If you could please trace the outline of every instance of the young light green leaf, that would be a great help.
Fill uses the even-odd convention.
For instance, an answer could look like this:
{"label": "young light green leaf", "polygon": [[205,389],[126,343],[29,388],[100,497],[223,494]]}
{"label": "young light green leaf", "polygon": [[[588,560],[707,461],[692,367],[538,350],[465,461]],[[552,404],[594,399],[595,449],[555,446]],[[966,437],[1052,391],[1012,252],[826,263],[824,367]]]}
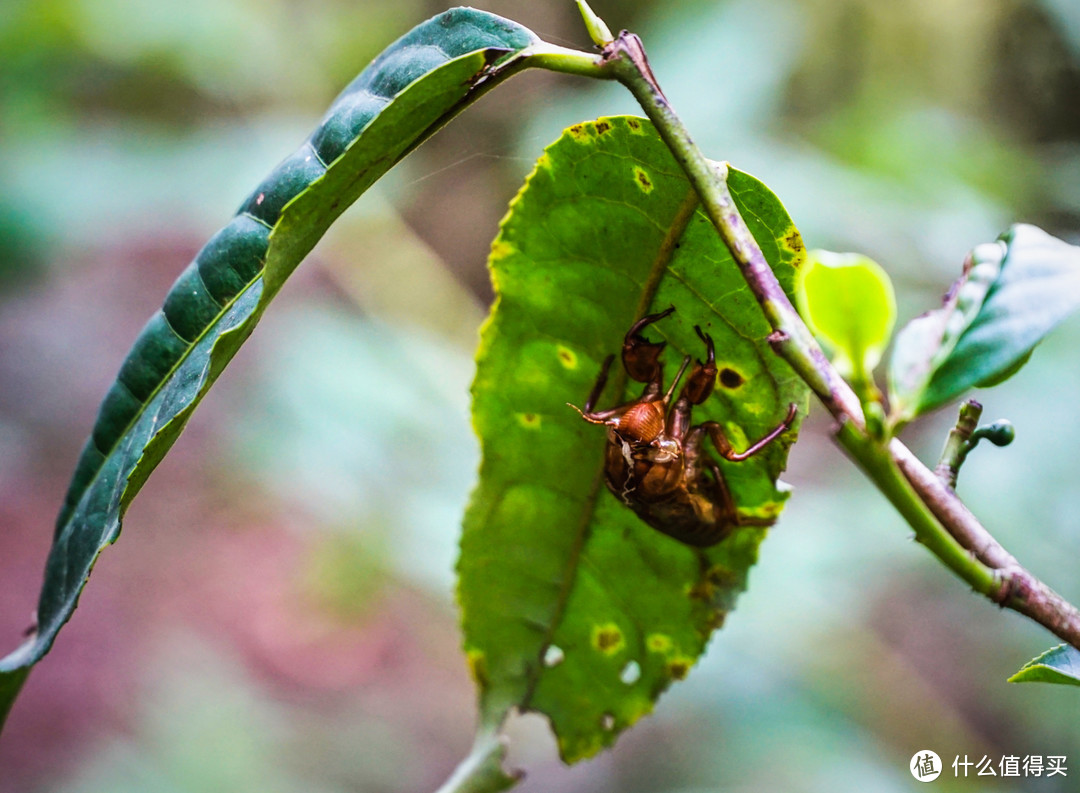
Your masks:
{"label": "young light green leaf", "polygon": [[944,306],[912,321],[899,335],[890,370],[891,399],[895,418],[902,422],[949,402],[973,387],[988,387],[1008,378],[1022,366],[1041,339],[1080,304],[1080,249],[1055,238],[1034,226],[1019,224],[1010,229],[996,243],[975,248],[965,265],[964,273],[946,295]]}
{"label": "young light green leaf", "polygon": [[79,462],[57,524],[39,602],[35,635],[0,663],[0,726],[29,668],[45,654],[72,613],[99,551],[118,537],[124,512],[150,473],[174,442],[196,405],[249,334],[276,292],[337,216],[389,168],[489,86],[519,69],[538,40],[530,31],[508,20],[474,9],[453,9],[425,22],[390,46],[338,97],[321,123],[296,153],[285,160],[253,191],[230,223],[211,239],[169,292],[164,305],[143,330],[107,396]]}
{"label": "young light green leaf", "polygon": [[860,254],[815,250],[808,253],[806,266],[800,271],[796,286],[796,294],[800,313],[814,333],[832,353],[833,363],[843,376],[857,382],[870,383],[871,375],[888,343],[895,320],[896,306],[893,288],[887,273],[874,261]]}
{"label": "young light green leaf", "polygon": [[1009,678],[1007,682],[1041,682],[1080,686],[1080,651],[1070,645],[1062,644],[1047,651],[1025,664],[1019,671]]}
{"label": "young light green leaf", "polygon": [[613,37],[607,25],[591,8],[585,0],[576,0],[580,12],[591,39],[597,47],[602,47],[612,42]]}
{"label": "young light green leaf", "polygon": [[[604,429],[587,423],[565,403],[583,404],[607,355],[618,351],[629,325],[645,314],[676,306],[675,313],[648,328],[647,337],[668,342],[666,374],[671,378],[684,354],[702,358],[706,349],[693,328],[698,323],[715,339],[719,375],[715,394],[694,410],[693,421],[718,420],[740,450],[780,422],[791,402],[806,406],[807,389],[766,342],[771,328],[676,162],[647,120],[618,116],[571,127],[542,156],[504,221],[489,260],[498,301],[483,331],[473,392],[473,417],[484,450],[480,479],[465,517],[458,573],[466,650],[480,690],[482,719],[494,728],[513,707],[541,711],[551,719],[562,757],[569,762],[594,754],[647,712],[670,683],[685,676],[743,589],[767,528],[746,525],[712,548],[691,548],[647,526],[603,485]],[[734,197],[782,283],[789,291],[804,254],[800,236],[777,198],[755,178],[731,169],[729,181]],[[777,517],[788,494],[776,483],[795,433],[787,433],[760,454],[738,463],[719,462],[742,515],[768,521]],[[614,369],[598,408],[616,405],[641,388]]]}

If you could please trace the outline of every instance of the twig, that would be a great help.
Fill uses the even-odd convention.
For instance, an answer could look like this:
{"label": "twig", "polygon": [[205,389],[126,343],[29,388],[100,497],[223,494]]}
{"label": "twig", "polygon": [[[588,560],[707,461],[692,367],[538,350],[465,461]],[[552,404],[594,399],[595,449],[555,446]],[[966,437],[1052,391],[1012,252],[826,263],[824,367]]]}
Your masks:
{"label": "twig", "polygon": [[733,256],[774,331],[769,339],[774,349],[810,387],[838,422],[837,441],[915,529],[916,538],[977,592],[1036,621],[1073,646],[1080,648],[1080,612],[1025,569],[995,540],[946,484],[920,462],[897,438],[885,443],[870,436],[857,396],[835,370],[778,283],[761,250],[734,203],[726,183],[727,164],[713,164],[702,155],[661,90],[649,66],[641,40],[625,30],[604,48],[603,64],[637,99],[695,188],[708,215]]}
{"label": "twig", "polygon": [[960,407],[957,423],[949,433],[940,458],[934,473],[951,489],[955,490],[959,471],[968,455],[984,437],[996,446],[1008,446],[1016,435],[1011,423],[1006,420],[1000,420],[984,427],[977,427],[982,413],[982,405],[973,399],[968,399]]}
{"label": "twig", "polygon": [[933,472],[950,488],[955,490],[959,470],[973,445],[971,441],[983,409],[981,403],[969,398],[961,406],[956,424],[950,431],[938,463]]}

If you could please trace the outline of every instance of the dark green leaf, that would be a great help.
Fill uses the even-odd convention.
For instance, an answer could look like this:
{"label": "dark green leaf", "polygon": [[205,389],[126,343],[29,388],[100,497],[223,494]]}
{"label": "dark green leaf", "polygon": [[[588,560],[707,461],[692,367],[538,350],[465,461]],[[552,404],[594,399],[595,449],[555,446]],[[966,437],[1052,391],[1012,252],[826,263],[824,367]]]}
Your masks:
{"label": "dark green leaf", "polygon": [[[480,480],[465,517],[459,572],[466,649],[481,692],[482,718],[491,728],[514,706],[543,712],[551,719],[563,758],[570,762],[594,754],[646,713],[671,682],[685,676],[742,591],[766,528],[741,527],[719,544],[704,550],[689,547],[647,526],[607,491],[601,474],[606,431],[583,421],[566,403],[583,404],[607,355],[618,351],[629,325],[641,315],[675,306],[676,313],[649,328],[647,335],[670,343],[665,355],[669,378],[685,353],[701,358],[705,348],[693,329],[699,323],[716,339],[719,374],[716,394],[694,411],[694,421],[717,419],[740,449],[780,422],[791,402],[805,406],[807,390],[765,341],[770,327],[679,168],[648,121],[620,116],[572,127],[545,152],[514,202],[493,246],[490,263],[498,302],[483,332],[473,393],[473,418],[484,449]],[[735,199],[786,290],[805,254],[797,231],[777,198],[755,178],[732,169],[729,180]],[[795,433],[742,463],[720,463],[742,514],[770,520],[779,514],[787,493],[776,483]],[[605,408],[627,399],[626,376],[615,370],[598,407]]]}
{"label": "dark green leaf", "polygon": [[1065,243],[1032,226],[1023,224],[1014,226],[995,243],[977,247],[966,262],[963,274],[947,293],[943,307],[913,320],[898,335],[890,367],[891,403],[895,419],[902,422],[947,403],[976,386],[986,387],[1002,381],[1019,369],[1045,335],[1080,304],[1080,248]]}
{"label": "dark green leaf", "polygon": [[1,731],[11,707],[30,671],[30,667],[24,667],[9,674],[0,675],[0,729]]}
{"label": "dark green leaf", "polygon": [[38,607],[38,629],[28,642],[0,662],[0,714],[6,713],[28,669],[48,651],[58,631],[71,615],[98,553],[119,535],[122,516],[142,484],[179,435],[193,409],[251,331],[282,283],[340,213],[396,162],[494,81],[515,72],[524,50],[538,41],[527,29],[496,16],[471,9],[453,9],[423,23],[385,50],[335,101],[323,121],[299,149],[276,168],[243,203],[236,217],[206,245],[168,294],[163,307],[146,325],[103,403],[94,430],[82,454],[57,524]]}
{"label": "dark green leaf", "polygon": [[1080,651],[1069,645],[1063,644],[1049,650],[1025,664],[1019,671],[1009,678],[1009,682],[1042,682],[1080,686]]}

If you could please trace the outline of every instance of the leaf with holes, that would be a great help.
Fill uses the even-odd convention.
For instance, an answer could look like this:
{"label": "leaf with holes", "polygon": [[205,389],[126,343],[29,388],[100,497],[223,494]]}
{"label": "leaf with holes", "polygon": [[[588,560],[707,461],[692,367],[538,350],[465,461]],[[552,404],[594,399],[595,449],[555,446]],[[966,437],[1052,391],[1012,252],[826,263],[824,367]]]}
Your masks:
{"label": "leaf with holes", "polygon": [[542,44],[527,28],[485,12],[459,7],[415,27],[376,58],[336,100],[313,134],[254,190],[231,221],[208,242],[166,297],[163,308],[145,326],[103,403],[90,439],[86,443],[58,520],[39,601],[37,631],[25,644],[0,661],[0,727],[30,668],[49,650],[59,630],[71,615],[99,552],[118,537],[123,514],[143,483],[180,434],[193,409],[249,334],[282,283],[339,215],[397,161],[489,87],[523,67]]}
{"label": "leaf with holes", "polygon": [[[717,420],[739,450],[780,422],[792,401],[806,407],[807,389],[767,344],[768,323],[675,161],[648,121],[617,116],[571,127],[545,151],[504,221],[489,260],[498,301],[483,331],[473,395],[473,417],[484,450],[479,482],[467,511],[458,570],[466,649],[478,685],[485,727],[494,729],[512,707],[541,711],[551,719],[563,759],[573,761],[594,754],[647,712],[672,681],[685,677],[743,589],[767,528],[746,526],[711,548],[693,549],[650,528],[606,490],[602,473],[605,433],[566,405],[584,403],[606,356],[619,350],[628,327],[640,316],[675,306],[677,312],[647,329],[649,338],[666,340],[669,373],[684,354],[702,357],[705,348],[693,329],[698,323],[715,339],[719,372],[716,393],[694,410],[693,421]],[[736,201],[785,289],[791,290],[796,268],[805,258],[800,236],[777,198],[755,178],[732,169],[729,182]],[[742,515],[768,521],[778,516],[787,494],[776,479],[784,467],[793,431],[745,462],[719,462]],[[624,375],[613,373],[599,408],[624,402],[629,393]]]}

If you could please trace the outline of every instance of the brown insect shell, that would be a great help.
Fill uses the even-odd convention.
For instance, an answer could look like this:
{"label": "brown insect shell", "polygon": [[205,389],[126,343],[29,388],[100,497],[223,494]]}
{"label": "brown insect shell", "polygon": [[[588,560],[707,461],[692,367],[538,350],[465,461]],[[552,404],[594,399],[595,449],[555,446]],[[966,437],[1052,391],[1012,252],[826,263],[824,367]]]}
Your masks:
{"label": "brown insect shell", "polygon": [[665,405],[661,400],[636,404],[628,410],[619,418],[617,426],[618,434],[626,440],[633,443],[649,443],[656,439],[663,431],[665,427]]}

